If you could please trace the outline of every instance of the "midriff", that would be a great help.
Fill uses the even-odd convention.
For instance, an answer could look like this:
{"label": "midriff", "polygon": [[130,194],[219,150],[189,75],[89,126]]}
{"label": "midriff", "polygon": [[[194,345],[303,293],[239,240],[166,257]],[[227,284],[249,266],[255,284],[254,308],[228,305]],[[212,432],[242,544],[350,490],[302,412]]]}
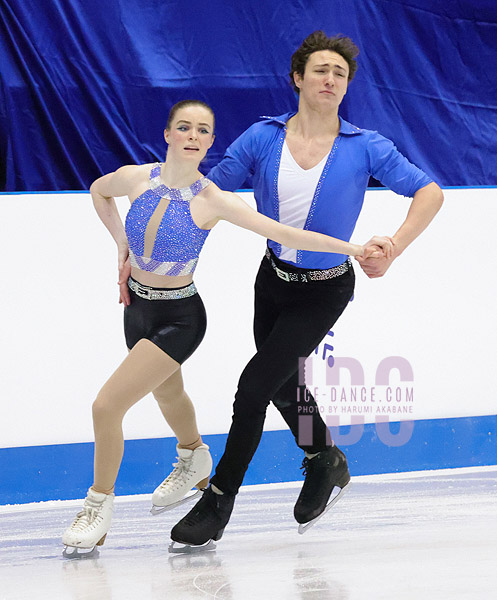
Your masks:
{"label": "midriff", "polygon": [[189,285],[193,280],[193,275],[192,273],[185,275],[178,276],[160,275],[141,270],[135,267],[132,267],[131,272],[131,277],[140,283],[147,286],[159,288],[180,288]]}

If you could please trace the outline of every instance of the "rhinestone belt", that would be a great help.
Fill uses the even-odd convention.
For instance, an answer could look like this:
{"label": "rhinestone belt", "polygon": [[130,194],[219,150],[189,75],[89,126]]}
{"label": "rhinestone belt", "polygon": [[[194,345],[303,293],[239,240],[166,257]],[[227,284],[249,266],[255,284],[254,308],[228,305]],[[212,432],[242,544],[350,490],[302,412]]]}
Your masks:
{"label": "rhinestone belt", "polygon": [[165,289],[161,288],[159,289],[143,285],[129,277],[128,282],[128,287],[137,295],[142,298],[149,300],[164,300],[181,299],[193,296],[198,292],[193,282],[185,287],[177,289]]}
{"label": "rhinestone belt", "polygon": [[288,272],[279,268],[276,264],[271,255],[270,251],[266,249],[265,257],[269,260],[271,266],[274,270],[279,278],[285,281],[300,282],[304,282],[325,280],[337,277],[347,272],[352,266],[350,258],[347,259],[344,263],[328,269],[320,270],[311,270],[304,273],[298,273]]}

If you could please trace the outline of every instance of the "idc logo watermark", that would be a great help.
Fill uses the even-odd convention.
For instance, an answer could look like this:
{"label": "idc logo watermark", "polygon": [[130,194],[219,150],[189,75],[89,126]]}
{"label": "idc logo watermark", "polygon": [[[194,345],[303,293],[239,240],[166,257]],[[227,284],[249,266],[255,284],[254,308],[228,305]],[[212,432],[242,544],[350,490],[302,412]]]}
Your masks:
{"label": "idc logo watermark", "polygon": [[[386,446],[397,447],[405,444],[411,439],[414,426],[414,374],[412,366],[406,358],[401,356],[389,356],[380,360],[372,374],[367,372],[359,360],[352,357],[334,357],[331,353],[334,347],[325,342],[322,348],[318,347],[311,359],[301,359],[299,365],[299,387],[297,393],[297,406],[299,418],[299,445],[312,445],[312,428],[313,414],[318,412],[329,428],[332,438],[337,445],[352,445],[360,440],[364,432],[365,423],[374,422],[377,436]],[[315,382],[313,364],[314,360],[325,361],[325,382]]]}

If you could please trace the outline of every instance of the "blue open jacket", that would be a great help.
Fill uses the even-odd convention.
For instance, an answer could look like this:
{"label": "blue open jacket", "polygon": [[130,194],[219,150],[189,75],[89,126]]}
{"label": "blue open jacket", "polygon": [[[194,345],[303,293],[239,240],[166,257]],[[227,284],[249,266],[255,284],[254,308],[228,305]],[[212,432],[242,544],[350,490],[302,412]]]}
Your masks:
{"label": "blue open jacket", "polygon": [[[374,131],[360,129],[340,118],[340,129],[318,183],[304,229],[320,232],[349,242],[362,206],[370,174],[394,192],[411,198],[416,191],[432,181],[426,174],[407,160],[396,148],[392,142]],[[242,185],[249,174],[253,177],[254,194],[259,212],[279,221],[278,175],[282,149],[286,133],[286,123],[296,113],[287,113],[277,117],[263,117],[263,121],[253,124],[229,146],[222,161],[210,171],[208,177],[224,190],[234,191]],[[338,265],[346,260],[345,255],[298,250],[295,265],[303,268],[324,269]],[[272,240],[268,240],[268,244],[278,257],[282,246]]]}

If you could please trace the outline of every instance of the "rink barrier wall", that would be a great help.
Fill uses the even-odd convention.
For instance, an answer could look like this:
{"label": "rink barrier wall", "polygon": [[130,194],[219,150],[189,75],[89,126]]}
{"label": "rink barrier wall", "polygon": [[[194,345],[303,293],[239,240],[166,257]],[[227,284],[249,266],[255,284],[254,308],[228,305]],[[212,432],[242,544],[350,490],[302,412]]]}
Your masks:
{"label": "rink barrier wall", "polygon": [[[332,419],[331,387],[347,395],[339,410],[341,422],[348,423],[355,405],[352,392],[366,392],[368,408],[373,407],[372,394],[383,395],[386,386],[377,384],[380,366],[389,358],[411,367],[414,378],[410,386],[410,399],[402,398],[403,408],[412,408],[410,419],[436,419],[496,414],[495,394],[497,382],[491,331],[497,330],[496,300],[497,278],[487,276],[497,271],[497,253],[491,247],[497,216],[495,189],[445,189],[446,200],[440,216],[382,279],[371,280],[357,267],[354,299],[333,328],[333,340],[327,336],[312,355],[313,389],[318,388],[317,398]],[[93,440],[91,405],[103,384],[126,356],[121,307],[117,301],[115,251],[114,242],[95,214],[89,193],[0,195],[0,208],[4,223],[22,223],[30,243],[18,245],[18,227],[5,227],[0,243],[5,255],[15,246],[16,260],[3,263],[8,289],[2,297],[3,318],[0,351],[2,355],[0,447],[11,448],[67,444]],[[252,325],[254,280],[266,247],[264,238],[222,222],[207,242],[194,278],[208,313],[207,333],[200,347],[182,368],[186,389],[193,400],[200,431],[215,434],[226,433],[230,428],[233,398],[241,372],[255,351]],[[367,192],[353,240],[360,243],[375,233],[395,231],[404,218],[411,200],[377,188]],[[151,394],[133,407],[122,423],[126,439],[145,439],[172,436]],[[460,252],[454,262],[452,241],[466,236],[468,231],[478,231],[482,240],[489,240],[490,247],[475,260],[474,252]],[[280,413],[270,405],[265,424],[268,431],[286,428]],[[35,247],[37,267],[30,274],[30,289],[37,290],[36,297],[26,292],[25,272],[18,267],[32,262]],[[340,367],[338,384],[328,385],[330,360],[337,364],[348,358],[348,366]],[[463,289],[471,289],[471,323],[461,330],[460,315],[468,313],[468,296]],[[401,371],[392,367],[388,379],[390,386],[400,385]],[[115,200],[124,219],[129,203],[126,197]],[[253,195],[247,192],[243,198],[254,207]],[[25,327],[35,332],[26,344]],[[471,282],[461,287],[461,276]],[[374,421],[372,413],[364,419]]]}
{"label": "rink barrier wall", "polygon": [[[489,465],[497,464],[497,415],[487,416],[416,420],[409,441],[399,446],[388,445],[381,440],[375,424],[353,425],[340,428],[340,434],[359,438],[355,444],[341,446],[347,455],[352,476]],[[73,443],[67,444],[9,448],[0,449],[0,504],[20,504],[32,502],[83,498],[92,480],[93,458],[93,443]],[[169,473],[175,454],[175,438],[126,440],[124,458],[116,486],[118,495],[151,493],[157,484]],[[288,430],[265,431],[260,445],[243,482],[247,485],[302,480],[300,468],[302,453]],[[224,451],[227,434],[203,435],[205,442],[210,445],[215,465]],[[400,423],[390,423],[390,431],[393,437],[399,431]],[[358,427],[364,428],[360,437]]]}

